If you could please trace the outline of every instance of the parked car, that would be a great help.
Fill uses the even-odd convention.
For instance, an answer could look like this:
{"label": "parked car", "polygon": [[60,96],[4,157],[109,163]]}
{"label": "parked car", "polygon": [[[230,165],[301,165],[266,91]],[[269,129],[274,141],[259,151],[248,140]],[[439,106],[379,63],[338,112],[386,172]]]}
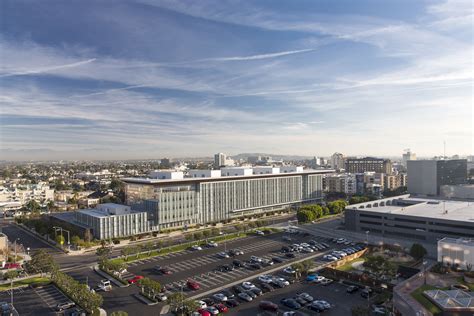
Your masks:
{"label": "parked car", "polygon": [[347,293],[352,293],[350,294],[357,292],[359,289],[359,287],[354,285],[350,285],[352,286],[348,286],[346,290]]}
{"label": "parked car", "polygon": [[265,233],[264,232],[260,230],[256,230],[255,233],[258,235],[265,235]]}
{"label": "parked car", "polygon": [[263,268],[264,267],[260,264],[256,262],[248,264],[248,267],[252,269],[258,270]]}
{"label": "parked car", "polygon": [[158,301],[162,302],[167,300],[167,296],[163,293],[159,293],[155,295],[155,297]]}
{"label": "parked car", "polygon": [[247,290],[245,289],[240,285],[236,285],[233,287],[233,291],[237,294],[243,292],[244,292]]}
{"label": "parked car", "polygon": [[189,289],[194,290],[199,290],[200,288],[200,284],[193,280],[187,280],[186,284]]}
{"label": "parked car", "polygon": [[251,291],[257,295],[258,296],[262,295],[263,293],[263,292],[260,288],[256,287],[253,288],[249,290]]}
{"label": "parked car", "polygon": [[70,301],[69,302],[65,302],[63,303],[57,304],[55,309],[59,312],[69,309],[75,306],[75,303]]}
{"label": "parked car", "polygon": [[281,263],[285,261],[282,259],[283,258],[278,257],[273,257],[271,258],[274,263]]}
{"label": "parked car", "polygon": [[228,311],[228,307],[222,303],[218,303],[220,304],[216,304],[215,307],[216,308],[218,309],[219,313],[226,313]]}
{"label": "parked car", "polygon": [[278,305],[270,301],[261,301],[259,305],[259,308],[263,310],[266,310],[276,312],[278,311]]}
{"label": "parked car", "polygon": [[160,270],[161,273],[165,275],[169,275],[173,273],[172,272],[169,268],[165,267],[162,267]]}
{"label": "parked car", "polygon": [[281,249],[281,252],[286,253],[290,252],[291,250],[289,247],[285,246],[284,245]]}
{"label": "parked car", "polygon": [[371,288],[367,288],[363,290],[362,289],[361,295],[363,298],[367,298],[372,296],[373,294],[373,290]]}
{"label": "parked car", "polygon": [[283,272],[287,274],[294,275],[292,274],[296,274],[297,271],[291,267],[287,267],[283,269]]}
{"label": "parked car", "polygon": [[227,301],[228,297],[221,293],[217,293],[212,296],[216,301],[223,302]]}
{"label": "parked car", "polygon": [[128,279],[128,283],[130,284],[134,284],[138,282],[139,280],[144,278],[144,277],[140,275],[135,275],[137,276],[132,277],[134,278]]}
{"label": "parked car", "polygon": [[284,255],[288,258],[294,258],[297,256],[293,253],[287,253]]}
{"label": "parked car", "polygon": [[288,281],[283,278],[275,277],[274,279],[273,277],[272,283],[281,288],[289,285],[290,284],[289,281]]}
{"label": "parked car", "polygon": [[219,292],[223,294],[229,299],[227,300],[234,298],[235,296],[232,292],[226,289],[222,290]]}
{"label": "parked car", "polygon": [[307,308],[313,311],[320,313],[326,310],[324,306],[320,302],[316,301],[313,302],[307,306]]}
{"label": "parked car", "polygon": [[291,298],[283,298],[280,302],[285,306],[290,308],[293,309],[300,309],[302,306],[295,300]]}
{"label": "parked car", "polygon": [[200,316],[211,316],[212,314],[210,312],[203,308],[199,308],[197,312],[198,312]]}
{"label": "parked car", "polygon": [[251,297],[253,299],[255,299],[258,295],[251,290],[248,290],[244,292]]}
{"label": "parked car", "polygon": [[244,265],[242,261],[236,259],[232,261],[232,264],[236,267],[243,267]]}
{"label": "parked car", "polygon": [[274,262],[268,259],[263,258],[261,262],[262,265],[266,266],[270,266],[274,264]]}
{"label": "parked car", "polygon": [[242,287],[247,290],[254,288],[255,288],[255,285],[252,283],[247,281],[242,283]]}
{"label": "parked car", "polygon": [[193,249],[191,250],[198,251],[202,250],[202,247],[198,245],[194,245],[190,248]]}
{"label": "parked car", "polygon": [[216,255],[219,256],[221,258],[229,258],[230,256],[225,252],[220,252]]}
{"label": "parked car", "polygon": [[210,315],[217,315],[219,314],[219,310],[215,307],[213,306],[209,306],[204,310],[206,310],[212,314]]}
{"label": "parked car", "polygon": [[334,281],[335,280],[326,278],[322,280],[321,281],[320,283],[325,286],[330,284],[334,282]]}
{"label": "parked car", "polygon": [[233,308],[234,307],[236,307],[240,305],[240,304],[237,300],[233,299],[229,299],[225,302],[226,306]]}
{"label": "parked car", "polygon": [[305,301],[310,302],[311,302],[315,299],[312,296],[305,292],[297,294],[297,296],[303,298]]}
{"label": "parked car", "polygon": [[274,289],[275,288],[268,283],[262,283],[259,285],[261,289],[265,292],[272,292]]}
{"label": "parked car", "polygon": [[258,278],[259,281],[263,283],[271,283],[272,281],[272,276],[270,275],[260,275]]}
{"label": "parked car", "polygon": [[255,256],[251,256],[250,259],[250,261],[260,263],[262,262],[262,258]]}
{"label": "parked car", "polygon": [[253,300],[254,299],[245,292],[242,292],[238,294],[238,297],[243,300],[249,302]]}
{"label": "parked car", "polygon": [[315,280],[318,276],[318,274],[313,273],[309,273],[306,278],[307,283],[308,282],[311,282]]}
{"label": "parked car", "polygon": [[207,307],[207,303],[201,300],[197,301],[196,302],[199,307],[199,308],[203,309]]}
{"label": "parked car", "polygon": [[217,243],[213,241],[209,241],[207,244],[208,247],[218,247],[218,244]]}

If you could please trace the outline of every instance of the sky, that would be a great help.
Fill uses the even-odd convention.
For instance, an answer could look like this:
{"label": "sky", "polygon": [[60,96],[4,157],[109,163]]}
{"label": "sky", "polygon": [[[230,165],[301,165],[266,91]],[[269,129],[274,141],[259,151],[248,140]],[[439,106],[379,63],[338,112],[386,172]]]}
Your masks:
{"label": "sky", "polygon": [[0,160],[113,159],[149,159],[165,157],[210,156],[219,151],[231,155],[246,152],[324,156],[339,152],[349,155],[400,156],[407,147],[420,156],[442,155],[445,141],[447,154],[473,155],[474,10],[472,1],[372,0],[212,1],[140,0],[136,1],[50,0],[39,1],[5,0],[0,3]]}

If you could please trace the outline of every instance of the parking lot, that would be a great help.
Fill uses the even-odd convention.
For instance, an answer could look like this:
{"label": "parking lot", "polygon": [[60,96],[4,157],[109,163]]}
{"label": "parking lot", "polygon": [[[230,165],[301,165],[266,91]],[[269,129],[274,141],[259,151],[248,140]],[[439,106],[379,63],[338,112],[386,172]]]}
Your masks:
{"label": "parking lot", "polygon": [[[278,289],[273,292],[265,294],[248,303],[243,303],[237,307],[229,310],[228,315],[257,315],[263,311],[258,307],[261,300],[270,301],[277,304],[280,312],[295,310],[287,307],[280,303],[281,299],[286,298],[293,298],[298,293],[306,292],[315,299],[320,300],[324,300],[330,303],[332,307],[324,312],[324,315],[351,315],[351,309],[353,306],[367,304],[367,300],[360,296],[360,291],[353,294],[346,293],[347,286],[339,283],[334,283],[330,285],[324,286],[320,284],[312,284],[303,281],[291,285],[281,289]],[[298,310],[303,315],[314,315],[319,313],[304,307]]]}
{"label": "parking lot", "polygon": [[[28,287],[26,288],[22,288],[14,289],[14,306],[20,315],[61,315],[64,313],[57,313],[55,308],[58,304],[71,301],[53,285],[50,285],[39,288],[33,289]],[[11,298],[11,291],[5,291],[0,293],[0,301],[10,302]]]}
{"label": "parking lot", "polygon": [[[282,246],[301,241],[305,237],[294,235],[290,241],[283,240],[283,234],[279,233],[265,236],[254,236],[221,244],[217,247],[213,248],[205,248],[200,251],[187,250],[180,253],[169,254],[161,257],[157,257],[134,262],[130,264],[128,270],[134,274],[146,276],[158,281],[170,291],[181,291],[181,285],[185,284],[188,279],[192,279],[199,283],[200,287],[200,291],[211,289],[222,285],[257,273],[261,273],[271,267],[265,267],[259,270],[248,267],[237,268],[231,271],[222,272],[217,270],[219,266],[231,264],[235,258],[243,262],[247,262],[251,256],[257,256],[261,258],[270,260],[275,257],[281,258],[283,262],[272,266],[289,264],[292,261],[311,255],[307,253],[296,253],[294,259],[286,258],[280,251]],[[236,257],[224,258],[219,257],[217,253],[231,249],[238,249],[244,252],[244,254]],[[153,268],[157,265],[168,268],[173,274],[167,275],[156,272]]]}

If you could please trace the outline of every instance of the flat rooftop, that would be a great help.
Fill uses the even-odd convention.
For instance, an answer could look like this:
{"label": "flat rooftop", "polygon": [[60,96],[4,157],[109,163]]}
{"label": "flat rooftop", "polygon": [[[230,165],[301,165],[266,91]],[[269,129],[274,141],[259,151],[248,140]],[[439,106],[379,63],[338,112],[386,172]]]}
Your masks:
{"label": "flat rooftop", "polygon": [[[474,223],[474,202],[447,200],[430,199],[413,197],[406,195],[394,197],[346,206],[346,209],[356,210],[367,212],[380,213],[420,217],[424,217],[436,219],[470,222]],[[387,201],[391,201],[389,205],[387,205]]]}
{"label": "flat rooftop", "polygon": [[277,177],[286,177],[298,175],[319,174],[332,173],[336,171],[332,169],[322,169],[320,170],[305,170],[298,172],[293,172],[273,174],[258,174],[246,175],[232,176],[210,177],[189,178],[177,179],[164,179],[142,178],[122,178],[121,180],[127,183],[152,184],[182,183],[210,182],[219,181],[239,180],[249,178]]}

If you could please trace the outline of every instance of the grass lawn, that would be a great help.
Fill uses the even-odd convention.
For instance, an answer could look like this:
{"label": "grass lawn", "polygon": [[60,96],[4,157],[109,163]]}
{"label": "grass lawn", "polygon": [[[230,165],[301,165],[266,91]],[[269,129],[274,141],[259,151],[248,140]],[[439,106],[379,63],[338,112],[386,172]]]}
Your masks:
{"label": "grass lawn", "polygon": [[435,287],[430,285],[423,285],[411,293],[411,296],[415,299],[434,315],[438,315],[436,314],[443,312],[427,298],[423,295],[423,292],[427,290],[434,290],[439,289]]}
{"label": "grass lawn", "polygon": [[[33,277],[35,278],[31,278],[13,282],[13,287],[19,287],[21,286],[34,284],[39,285],[43,285],[48,284],[52,281],[48,278],[44,277]],[[0,291],[8,290],[12,287],[10,287],[10,283],[6,284],[4,284],[0,285]]]}
{"label": "grass lawn", "polygon": [[360,257],[361,258],[358,258],[346,263],[343,265],[336,268],[338,270],[344,271],[349,272],[347,271],[355,270],[353,266],[351,265],[354,263],[364,261],[364,258]]}
{"label": "grass lawn", "polygon": [[474,284],[465,282],[463,277],[459,277],[458,280],[459,283],[469,287],[471,291],[474,291]]}

